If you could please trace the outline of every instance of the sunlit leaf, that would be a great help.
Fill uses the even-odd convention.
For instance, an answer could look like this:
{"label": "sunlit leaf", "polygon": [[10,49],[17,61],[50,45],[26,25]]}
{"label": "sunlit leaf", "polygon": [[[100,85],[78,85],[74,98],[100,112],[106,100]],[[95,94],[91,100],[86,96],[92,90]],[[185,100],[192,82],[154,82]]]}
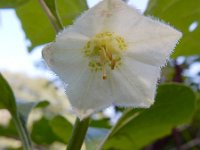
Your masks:
{"label": "sunlit leaf", "polygon": [[16,8],[24,4],[30,0],[1,0],[0,3],[0,8]]}
{"label": "sunlit leaf", "polygon": [[[54,40],[56,34],[53,28],[38,1],[39,0],[29,0],[31,1],[22,6],[17,9],[16,10],[17,15],[20,20],[24,31],[28,40],[32,43],[28,46],[30,51],[35,47],[49,42]],[[68,0],[58,0],[57,3],[57,7],[62,21],[65,26],[68,25],[72,24],[72,20],[76,18],[79,15],[86,9],[87,9],[87,5],[85,0],[72,0],[74,1]],[[52,6],[52,2],[48,5]]]}

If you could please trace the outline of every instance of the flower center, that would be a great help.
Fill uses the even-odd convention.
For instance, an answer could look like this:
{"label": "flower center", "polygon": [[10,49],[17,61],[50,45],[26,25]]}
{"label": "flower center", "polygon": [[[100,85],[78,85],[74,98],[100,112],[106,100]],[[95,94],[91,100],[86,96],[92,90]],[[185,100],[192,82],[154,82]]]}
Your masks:
{"label": "flower center", "polygon": [[122,53],[125,49],[126,51],[127,46],[123,37],[113,34],[115,33],[109,32],[104,32],[97,34],[87,42],[84,48],[84,55],[90,59],[88,66],[91,68],[92,71],[102,71],[102,79],[104,79],[104,81],[107,77],[106,73],[106,69],[109,68],[112,70],[120,66],[121,62],[121,51]]}

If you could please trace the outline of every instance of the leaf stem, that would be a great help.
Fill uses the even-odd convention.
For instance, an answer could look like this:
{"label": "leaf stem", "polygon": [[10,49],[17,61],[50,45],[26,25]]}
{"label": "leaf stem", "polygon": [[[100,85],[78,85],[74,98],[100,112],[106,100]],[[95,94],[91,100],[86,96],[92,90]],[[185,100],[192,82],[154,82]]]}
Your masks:
{"label": "leaf stem", "polygon": [[20,138],[21,139],[24,150],[32,150],[32,146],[31,143],[30,138],[26,130],[25,126],[23,126],[22,120],[20,118],[19,114],[15,114],[17,115],[13,116],[13,119],[16,127],[19,134]]}
{"label": "leaf stem", "polygon": [[74,126],[73,132],[68,145],[67,148],[67,150],[80,150],[84,140],[89,124],[90,118],[87,118],[81,121],[79,120],[81,119],[77,118]]}
{"label": "leaf stem", "polygon": [[53,13],[51,10],[47,5],[44,0],[39,0],[40,3],[43,9],[50,21],[53,27],[56,32],[57,33],[62,30],[63,30],[63,26],[58,15],[56,9]]}

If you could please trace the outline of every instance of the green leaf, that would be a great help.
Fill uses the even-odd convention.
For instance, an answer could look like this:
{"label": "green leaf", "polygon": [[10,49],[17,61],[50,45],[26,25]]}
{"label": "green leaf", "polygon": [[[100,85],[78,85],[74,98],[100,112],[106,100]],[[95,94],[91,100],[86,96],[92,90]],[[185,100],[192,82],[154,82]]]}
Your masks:
{"label": "green leaf", "polygon": [[[30,52],[34,47],[35,47],[46,43],[54,40],[56,34],[51,24],[47,17],[43,11],[42,8],[39,3],[38,0],[29,0],[31,1],[22,6],[17,9],[16,10],[17,15],[21,22],[22,26],[28,40],[29,39],[31,43],[29,47]],[[72,24],[72,21],[85,10],[87,9],[87,7],[86,0],[72,0],[74,1],[68,0],[59,0],[55,2],[57,2],[57,6],[60,17],[62,21],[65,26]],[[49,7],[50,5],[53,10],[55,6],[52,6],[52,3],[48,3]]]}
{"label": "green leaf", "polygon": [[31,133],[31,137],[34,142],[38,144],[41,144],[46,145],[51,144],[56,141],[60,141],[59,139],[53,131],[51,127],[50,122],[47,118],[44,117],[42,118],[38,121],[33,124],[33,128]]}
{"label": "green leaf", "polygon": [[200,1],[194,0],[189,0],[191,1],[185,0],[150,0],[146,11],[145,14],[155,16],[174,26],[178,29],[183,32],[183,37],[180,42],[177,46],[174,53],[173,53],[172,57],[177,57],[182,55],[187,56],[193,55],[200,54],[200,41],[199,43],[200,37],[200,27],[198,26],[194,31],[190,32],[189,28],[192,23],[197,22],[199,25],[200,19]]}
{"label": "green leaf", "polygon": [[12,115],[16,115],[17,111],[17,109],[14,95],[11,88],[8,83],[4,78],[0,72],[0,108],[5,108],[9,110],[9,111]]}
{"label": "green leaf", "polygon": [[19,136],[13,121],[13,120],[12,118],[7,126],[0,125],[0,135],[2,136],[14,138],[19,138]]}
{"label": "green leaf", "polygon": [[35,108],[44,108],[50,105],[50,102],[45,100],[43,101],[41,101],[37,103],[36,104],[34,107]]}
{"label": "green leaf", "polygon": [[[56,12],[56,1],[54,0],[44,0],[48,7],[52,12]],[[54,14],[55,16],[55,13]]]}
{"label": "green leaf", "polygon": [[195,96],[192,90],[186,86],[175,84],[165,84],[160,86],[159,87],[157,93],[155,104],[149,109],[131,110],[125,113],[119,121],[116,126],[112,131],[107,140],[104,144],[103,147],[104,150],[110,149],[125,150],[136,150],[141,148],[159,138],[167,135],[171,132],[172,128],[182,124],[187,123],[191,120],[193,113],[195,109]]}
{"label": "green leaf", "polygon": [[54,133],[66,144],[68,143],[69,139],[71,136],[73,128],[71,123],[64,118],[64,117],[59,115],[59,116],[54,117],[50,122],[50,125]]}
{"label": "green leaf", "polygon": [[0,101],[0,109],[4,109],[5,107],[1,100]]}
{"label": "green leaf", "polygon": [[49,20],[51,23],[53,27],[56,32],[57,33],[61,31],[62,29],[63,31],[63,26],[60,20],[60,17],[58,15],[56,5],[56,1],[54,0],[39,0],[40,3],[45,13],[49,19]]}
{"label": "green leaf", "polygon": [[111,128],[110,121],[110,119],[108,118],[105,118],[97,120],[92,120],[90,124],[90,127],[101,128],[107,128],[107,129]]}
{"label": "green leaf", "polygon": [[28,133],[26,127],[26,120],[24,120],[24,119],[17,110],[16,102],[11,88],[7,82],[0,73],[0,98],[2,105],[0,106],[4,106],[11,114],[13,118],[14,122],[19,134],[23,144],[24,148],[26,149],[30,147],[31,147],[31,141],[30,141]]}
{"label": "green leaf", "polygon": [[194,113],[193,119],[192,126],[196,128],[199,128],[200,126],[200,92],[198,92],[197,95],[196,108],[195,115]]}
{"label": "green leaf", "polygon": [[0,8],[16,8],[24,4],[30,0],[1,0],[0,3]]}
{"label": "green leaf", "polygon": [[48,8],[50,9],[54,16],[58,15],[57,14],[56,7],[56,1],[54,0],[44,0]]}

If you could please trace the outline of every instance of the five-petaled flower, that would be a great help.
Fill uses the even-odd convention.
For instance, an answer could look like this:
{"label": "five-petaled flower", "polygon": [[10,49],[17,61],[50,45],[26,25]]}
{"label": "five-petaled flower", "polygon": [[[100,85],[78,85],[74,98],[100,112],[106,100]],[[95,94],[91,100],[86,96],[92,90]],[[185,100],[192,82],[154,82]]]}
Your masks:
{"label": "five-petaled flower", "polygon": [[55,41],[46,46],[43,51],[43,56],[49,66],[64,82],[68,84],[66,88],[67,94],[74,110],[78,117],[82,119],[112,104],[120,106],[141,107],[149,107],[154,101],[155,92],[156,92],[157,81],[160,76],[161,67],[165,65],[170,54],[173,50],[178,40],[181,38],[182,34],[178,31],[168,25],[144,16],[137,11],[120,0],[104,0],[94,7],[85,12],[75,21],[73,25],[68,27],[57,36]]}

